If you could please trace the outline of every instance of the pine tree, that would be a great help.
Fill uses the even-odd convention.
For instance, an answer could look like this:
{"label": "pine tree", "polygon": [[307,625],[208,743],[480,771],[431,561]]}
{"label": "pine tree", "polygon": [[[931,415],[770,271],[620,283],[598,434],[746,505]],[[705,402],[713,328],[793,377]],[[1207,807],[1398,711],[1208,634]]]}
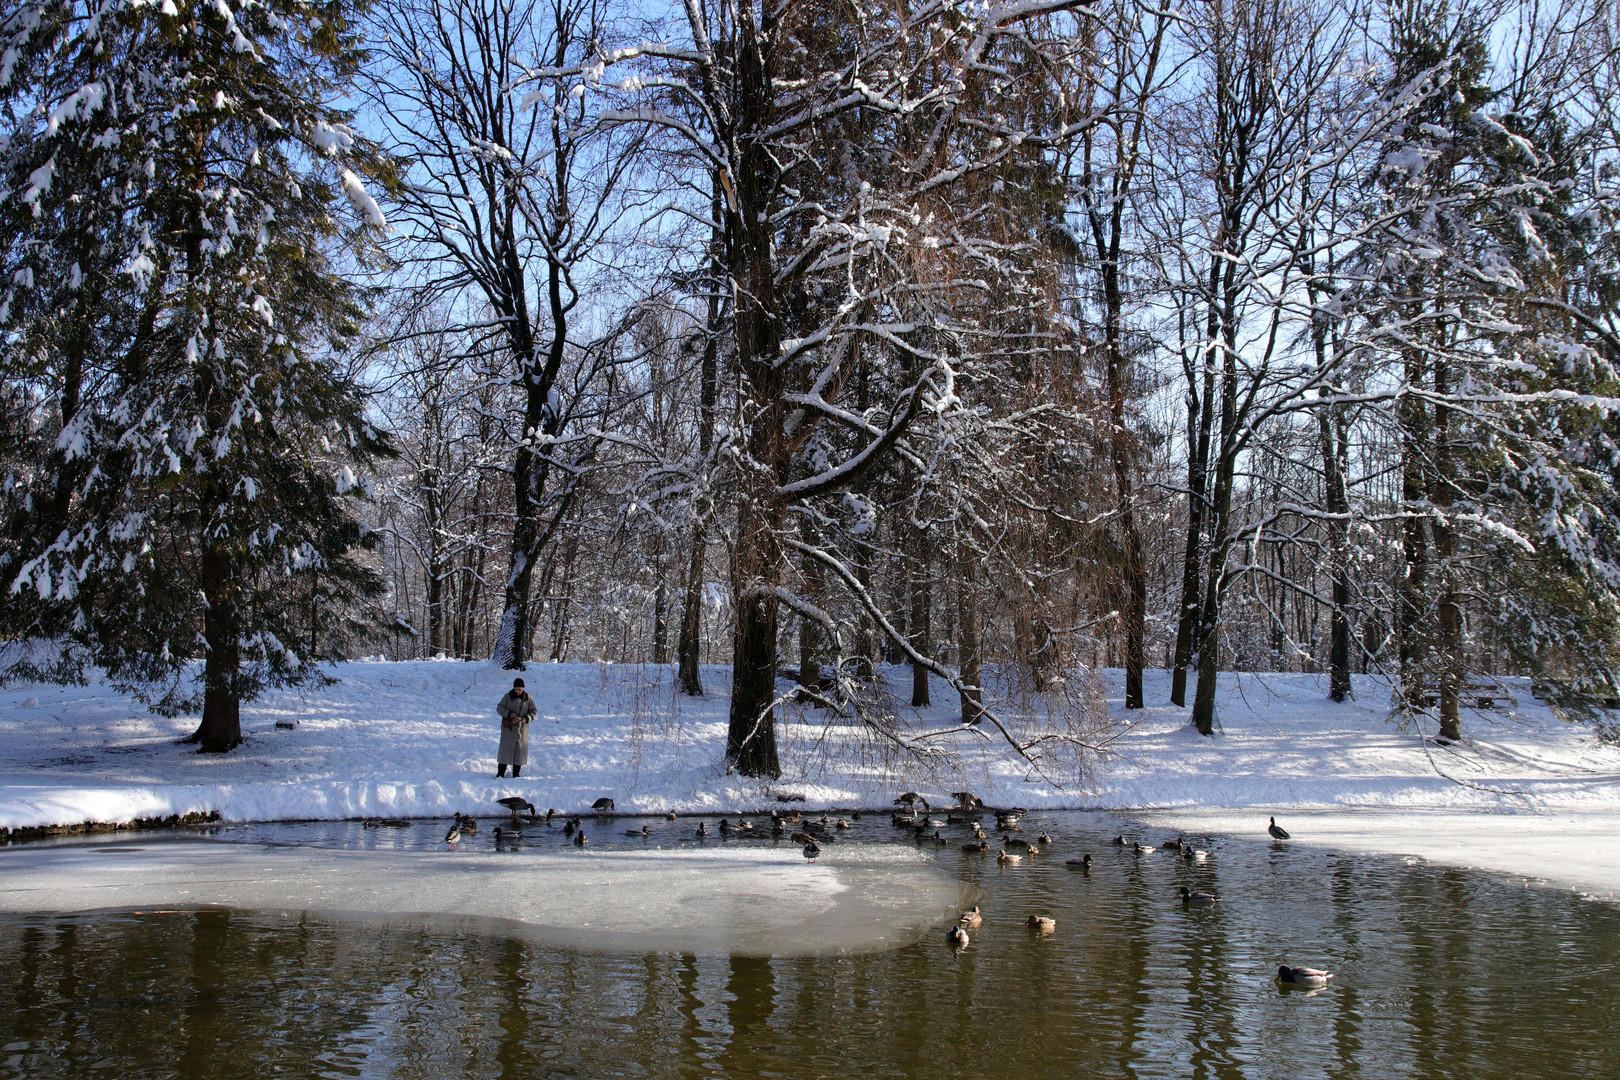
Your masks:
{"label": "pine tree", "polygon": [[[316,678],[321,646],[319,599],[372,590],[376,582],[353,555],[364,536],[351,508],[367,463],[388,446],[365,420],[362,390],[345,364],[363,313],[364,293],[340,271],[340,260],[362,256],[361,236],[384,222],[355,171],[382,167],[332,101],[359,61],[351,0],[185,3],[100,2],[32,4],[6,21],[1,85],[7,106],[0,205],[6,231],[3,374],[9,389],[34,396],[33,422],[54,433],[55,454],[10,489],[7,623],[46,632],[65,626],[116,684],[163,713],[203,712],[196,737],[205,751],[226,751],[241,742],[239,708],[263,688]],[[357,231],[333,213],[346,196],[361,224]],[[200,686],[189,661],[202,659]]]}

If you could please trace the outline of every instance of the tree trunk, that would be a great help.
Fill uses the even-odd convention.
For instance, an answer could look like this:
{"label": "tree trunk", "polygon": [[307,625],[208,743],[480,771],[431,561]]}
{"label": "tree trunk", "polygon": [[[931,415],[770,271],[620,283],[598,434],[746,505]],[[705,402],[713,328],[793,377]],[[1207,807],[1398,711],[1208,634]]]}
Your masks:
{"label": "tree trunk", "polygon": [[655,588],[654,599],[652,648],[652,662],[656,665],[668,665],[670,661],[667,584],[666,579],[666,562],[663,551],[663,538],[659,536],[654,557]]}
{"label": "tree trunk", "polygon": [[[931,650],[929,618],[930,612],[929,569],[925,534],[918,532],[914,536],[910,581],[910,610],[908,637],[913,649],[920,654],[927,656]],[[924,665],[915,662],[911,665],[913,686],[911,703],[913,707],[922,707],[930,705],[928,670]]]}
{"label": "tree trunk", "polygon": [[233,572],[234,561],[229,550],[214,544],[206,544],[201,554],[200,577],[205,606],[204,617],[204,701],[201,722],[194,736],[202,752],[226,752],[241,744],[239,675],[240,671],[239,642],[240,634],[239,587]]}
{"label": "tree trunk", "polygon": [[[1195,379],[1188,365],[1188,520],[1183,559],[1181,599],[1172,675],[1171,703],[1184,708],[1187,670],[1192,665],[1200,620],[1202,547],[1207,508],[1208,463],[1214,416],[1215,366],[1216,348],[1211,344],[1200,351],[1203,358],[1202,386]],[[1206,340],[1213,343],[1218,327],[1218,312],[1211,299]],[[1219,260],[1212,260],[1210,279],[1211,298],[1218,283]]]}
{"label": "tree trunk", "polygon": [[1456,575],[1452,562],[1455,552],[1455,535],[1448,512],[1454,501],[1450,440],[1451,408],[1443,403],[1450,390],[1449,365],[1437,360],[1435,366],[1434,449],[1435,477],[1430,496],[1435,509],[1432,525],[1434,553],[1440,588],[1438,603],[1438,645],[1440,665],[1439,694],[1439,734],[1442,739],[1457,741],[1461,740],[1460,719],[1460,691],[1463,667],[1461,651],[1461,616],[1455,588]]}
{"label": "tree trunk", "polygon": [[706,543],[702,525],[694,525],[678,646],[678,681],[682,692],[690,696],[701,696],[703,692],[700,670],[701,652],[701,607]]}
{"label": "tree trunk", "polygon": [[[1427,652],[1423,629],[1427,605],[1429,557],[1422,506],[1427,500],[1424,461],[1429,423],[1423,402],[1413,394],[1404,396],[1397,410],[1402,431],[1402,551],[1404,570],[1395,605],[1395,632],[1397,637],[1401,691],[1409,709],[1423,709],[1425,701],[1423,661]],[[1422,355],[1414,349],[1406,357],[1406,379],[1409,386],[1420,387],[1424,376]]]}
{"label": "tree trunk", "polygon": [[[718,227],[712,231],[710,243],[710,276],[706,284],[709,292],[706,303],[704,348],[700,369],[700,390],[698,427],[700,456],[707,465],[713,446],[718,388],[719,337],[726,307],[721,291],[724,275],[720,260],[725,248],[724,231]],[[701,612],[707,530],[710,506],[694,506],[692,541],[678,647],[679,669],[678,680],[682,693],[700,697],[703,693],[700,670],[701,654]],[[711,172],[711,219],[719,223],[722,219],[724,208],[721,183],[717,172]]]}
{"label": "tree trunk", "polygon": [[957,627],[959,652],[961,720],[964,725],[977,724],[983,716],[983,702],[981,684],[981,664],[977,602],[974,590],[973,566],[970,560],[962,560],[958,563],[957,586]]}
{"label": "tree trunk", "polygon": [[776,589],[780,572],[785,509],[770,486],[739,500],[736,544],[733,567],[736,620],[733,655],[733,682],[727,745],[727,761],[744,776],[776,778],[780,775],[774,722],[776,654],[779,605]]}

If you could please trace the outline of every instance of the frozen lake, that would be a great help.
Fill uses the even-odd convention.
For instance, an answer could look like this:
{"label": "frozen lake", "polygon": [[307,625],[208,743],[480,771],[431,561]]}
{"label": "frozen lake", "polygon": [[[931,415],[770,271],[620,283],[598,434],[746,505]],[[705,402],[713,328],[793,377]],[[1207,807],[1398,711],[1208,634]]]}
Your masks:
{"label": "frozen lake", "polygon": [[[1190,864],[1161,846],[1190,822],[1053,811],[1025,818],[1022,838],[1050,832],[1051,848],[1010,867],[962,850],[966,829],[945,825],[946,845],[917,844],[870,814],[811,866],[789,842],[690,839],[693,821],[653,822],[648,840],[621,835],[640,820],[595,826],[586,852],[572,850],[558,828],[531,830],[519,851],[495,848],[489,820],[454,853],[443,849],[444,824],[368,830],[346,822],[234,826],[189,839],[158,835],[0,850],[0,993],[13,1007],[0,1016],[0,1078],[356,1076],[425,1080],[486,1076],[783,1077],[1293,1077],[1326,1075],[1519,1080],[1530,1076],[1607,1074],[1620,1051],[1620,1009],[1611,992],[1620,955],[1620,907],[1517,879],[1314,843],[1269,844],[1245,818],[1245,832],[1187,831],[1208,859]],[[1320,992],[1279,989],[1271,978],[1282,963],[1330,967],[1337,976]],[[966,950],[947,948],[943,932],[965,896],[985,913]],[[1215,905],[1184,906],[1181,885],[1221,895]],[[1120,833],[1162,848],[1147,856],[1108,842]],[[1031,913],[1057,919],[1050,936],[1024,926]],[[1089,851],[1089,873],[1063,864]]]}

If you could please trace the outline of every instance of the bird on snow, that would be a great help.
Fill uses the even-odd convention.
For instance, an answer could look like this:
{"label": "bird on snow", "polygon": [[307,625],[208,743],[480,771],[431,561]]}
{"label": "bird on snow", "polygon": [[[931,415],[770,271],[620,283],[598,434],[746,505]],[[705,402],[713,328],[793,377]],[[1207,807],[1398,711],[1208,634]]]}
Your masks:
{"label": "bird on snow", "polygon": [[1093,861],[1092,855],[1088,853],[1084,855],[1081,859],[1076,859],[1066,860],[1065,865],[1067,866],[1080,868],[1089,871]]}
{"label": "bird on snow", "polygon": [[1290,839],[1290,835],[1287,831],[1276,824],[1274,817],[1271,817],[1267,832],[1275,839],[1279,841]]}
{"label": "bird on snow", "polygon": [[966,931],[960,924],[951,928],[947,933],[946,938],[947,944],[959,949],[967,947],[970,939]]}
{"label": "bird on snow", "polygon": [[1186,886],[1182,886],[1179,891],[1183,904],[1212,904],[1218,902],[1219,897],[1211,893],[1191,890]]}
{"label": "bird on snow", "polygon": [[1038,931],[1043,934],[1049,934],[1055,932],[1055,919],[1048,917],[1031,914],[1025,922],[1030,929]]}
{"label": "bird on snow", "polygon": [[615,803],[612,798],[603,796],[594,801],[592,805],[593,810],[599,815],[609,814],[613,812],[615,808]]}
{"label": "bird on snow", "polygon": [[910,809],[920,802],[925,809],[929,806],[928,801],[918,793],[909,791],[902,794],[893,801],[894,805],[902,805],[906,806]]}
{"label": "bird on snow", "polygon": [[804,845],[802,852],[805,858],[813,860],[820,854],[820,848],[815,842],[811,842]]}
{"label": "bird on snow", "polygon": [[1281,965],[1275,980],[1286,985],[1322,987],[1334,976],[1327,970],[1305,967],[1293,967]]}
{"label": "bird on snow", "polygon": [[958,921],[963,927],[976,928],[980,926],[983,920],[979,905],[975,905],[973,908],[966,911],[961,914]]}

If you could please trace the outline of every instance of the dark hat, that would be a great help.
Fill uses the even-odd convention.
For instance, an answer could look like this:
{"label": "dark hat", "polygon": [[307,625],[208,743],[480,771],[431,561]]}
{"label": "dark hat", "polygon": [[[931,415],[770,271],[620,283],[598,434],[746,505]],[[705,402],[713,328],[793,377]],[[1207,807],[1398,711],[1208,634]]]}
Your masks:
{"label": "dark hat", "polygon": [[513,684],[513,688],[516,689],[525,687],[525,681],[521,678],[515,678]]}

